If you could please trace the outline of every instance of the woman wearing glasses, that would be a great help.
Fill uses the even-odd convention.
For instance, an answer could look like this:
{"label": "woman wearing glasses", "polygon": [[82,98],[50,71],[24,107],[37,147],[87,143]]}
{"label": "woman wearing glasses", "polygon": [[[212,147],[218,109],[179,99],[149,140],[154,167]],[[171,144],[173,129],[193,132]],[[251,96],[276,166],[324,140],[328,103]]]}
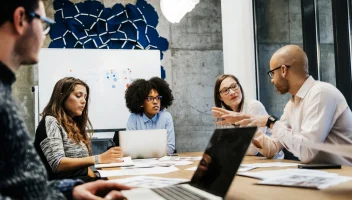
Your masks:
{"label": "woman wearing glasses", "polygon": [[120,158],[124,155],[119,147],[111,148],[103,154],[92,156],[90,145],[90,135],[86,130],[93,130],[88,115],[89,86],[81,80],[71,77],[67,77],[60,80],[55,84],[52,95],[48,104],[44,109],[42,115],[42,119],[36,131],[34,145],[44,164],[48,172],[49,180],[55,179],[78,178],[87,181],[95,180],[95,173],[88,167],[98,163],[122,162]]}
{"label": "woman wearing glasses", "polygon": [[[249,100],[245,98],[244,92],[242,87],[239,81],[236,77],[232,75],[225,74],[219,76],[216,81],[214,89],[214,96],[215,106],[212,110],[213,116],[218,120],[222,120],[221,116],[228,114],[237,115],[235,114],[241,113],[255,115],[268,115],[262,103],[256,100]],[[273,155],[272,152],[268,151],[264,149],[258,149],[252,144],[248,148],[246,155],[257,155],[259,150],[259,152],[268,158],[282,158],[285,156],[281,150],[278,154]],[[271,135],[270,129],[264,128],[259,128],[258,132],[254,138],[264,132],[267,135]]]}
{"label": "woman wearing glasses", "polygon": [[135,80],[127,89],[125,95],[126,105],[131,113],[127,123],[126,130],[137,130],[160,129],[167,129],[168,154],[173,154],[175,150],[175,136],[173,122],[171,114],[164,109],[168,108],[171,105],[174,98],[167,82],[162,79],[157,77],[154,77],[149,80],[139,79]]}

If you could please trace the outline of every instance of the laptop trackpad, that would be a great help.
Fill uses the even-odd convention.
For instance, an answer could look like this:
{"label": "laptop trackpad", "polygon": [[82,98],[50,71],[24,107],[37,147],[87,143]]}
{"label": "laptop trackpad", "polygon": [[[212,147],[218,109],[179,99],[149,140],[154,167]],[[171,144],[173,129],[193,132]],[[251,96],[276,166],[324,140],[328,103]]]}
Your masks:
{"label": "laptop trackpad", "polygon": [[164,198],[163,198],[156,193],[151,190],[147,188],[134,188],[136,189],[129,190],[125,190],[121,191],[122,195],[128,199],[133,199],[131,200],[138,199],[147,199],[160,200],[164,200]]}

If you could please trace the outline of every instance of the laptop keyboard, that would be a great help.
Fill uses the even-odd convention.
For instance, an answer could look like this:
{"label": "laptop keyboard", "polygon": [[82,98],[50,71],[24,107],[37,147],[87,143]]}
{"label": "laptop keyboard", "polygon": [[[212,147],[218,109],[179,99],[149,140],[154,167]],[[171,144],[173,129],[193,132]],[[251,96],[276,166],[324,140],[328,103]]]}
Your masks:
{"label": "laptop keyboard", "polygon": [[208,199],[204,197],[191,191],[186,189],[179,185],[180,186],[172,186],[161,188],[156,188],[151,190],[153,191],[164,198],[168,200],[186,200],[184,199],[191,200],[204,200]]}

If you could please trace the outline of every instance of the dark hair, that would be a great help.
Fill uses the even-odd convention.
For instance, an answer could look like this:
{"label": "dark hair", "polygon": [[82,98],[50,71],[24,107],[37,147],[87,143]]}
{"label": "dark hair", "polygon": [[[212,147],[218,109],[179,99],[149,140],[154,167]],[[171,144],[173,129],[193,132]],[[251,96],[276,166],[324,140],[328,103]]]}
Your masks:
{"label": "dark hair", "polygon": [[228,110],[232,110],[231,111],[233,110],[222,101],[220,99],[220,91],[219,93],[220,86],[223,80],[229,77],[233,78],[236,81],[240,88],[240,90],[242,94],[242,99],[236,111],[236,112],[240,112],[242,109],[244,102],[245,97],[242,86],[241,85],[239,81],[235,76],[227,74],[223,74],[218,77],[215,83],[214,92],[214,98],[215,106],[220,108],[222,107]]}
{"label": "dark hair", "polygon": [[143,114],[144,110],[141,106],[143,105],[144,101],[148,96],[149,94],[153,89],[157,91],[162,98],[161,103],[160,110],[167,108],[172,105],[172,100],[173,102],[174,98],[172,94],[172,90],[169,88],[169,84],[164,80],[158,77],[154,77],[148,80],[142,79],[137,79],[134,81],[132,83],[127,89],[125,93],[126,106],[130,111],[132,113],[139,114]]}
{"label": "dark hair", "polygon": [[[42,113],[43,119],[47,116],[51,116],[55,117],[60,125],[65,129],[67,133],[69,138],[73,140],[77,143],[83,142],[87,147],[91,154],[90,141],[90,136],[88,136],[87,130],[92,131],[93,129],[90,121],[88,116],[89,94],[89,88],[87,84],[81,80],[73,77],[65,77],[57,82],[54,87],[51,97],[48,104],[44,109]],[[81,85],[85,87],[87,91],[86,104],[81,116],[71,117],[68,114],[65,107],[65,103],[71,93],[73,92],[76,85]]]}
{"label": "dark hair", "polygon": [[[19,7],[23,7],[26,11],[31,12],[35,11],[39,6],[39,2],[42,0],[11,0],[4,2],[0,7],[0,26],[1,26],[7,21],[13,21],[13,14],[15,10]],[[29,18],[29,22],[30,20],[32,18]]]}

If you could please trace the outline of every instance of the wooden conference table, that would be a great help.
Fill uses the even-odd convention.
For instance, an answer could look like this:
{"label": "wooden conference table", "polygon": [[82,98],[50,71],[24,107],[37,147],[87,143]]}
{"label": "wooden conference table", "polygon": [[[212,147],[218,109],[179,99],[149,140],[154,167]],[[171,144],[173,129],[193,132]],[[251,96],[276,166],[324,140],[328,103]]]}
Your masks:
{"label": "wooden conference table", "polygon": [[[348,200],[352,199],[352,181],[346,182],[329,188],[324,190],[306,189],[301,188],[285,187],[257,185],[254,184],[260,180],[251,178],[239,176],[236,176],[227,194],[226,199],[246,199],[253,200],[257,199],[264,200],[268,199],[272,200],[276,199],[281,200],[301,199],[318,200],[344,199]],[[193,166],[197,166],[199,161],[195,161],[192,165],[181,166],[177,166],[180,170],[172,173],[151,175],[152,176],[171,178],[181,178],[190,179],[195,171],[184,170]],[[246,156],[242,162],[247,164],[251,163],[261,163],[278,161],[255,156]],[[342,166],[342,169],[337,169],[323,170],[345,176],[352,176],[352,167]],[[201,156],[202,152],[190,152],[188,153],[179,153],[179,156]],[[286,169],[283,167],[274,167],[270,168],[253,169],[252,171],[279,169]],[[108,177],[111,179],[125,178],[129,176],[120,176],[118,177]],[[280,162],[295,162],[288,160],[280,160]],[[106,170],[119,169],[117,168],[106,168]],[[295,167],[285,167],[288,168],[297,168]]]}

